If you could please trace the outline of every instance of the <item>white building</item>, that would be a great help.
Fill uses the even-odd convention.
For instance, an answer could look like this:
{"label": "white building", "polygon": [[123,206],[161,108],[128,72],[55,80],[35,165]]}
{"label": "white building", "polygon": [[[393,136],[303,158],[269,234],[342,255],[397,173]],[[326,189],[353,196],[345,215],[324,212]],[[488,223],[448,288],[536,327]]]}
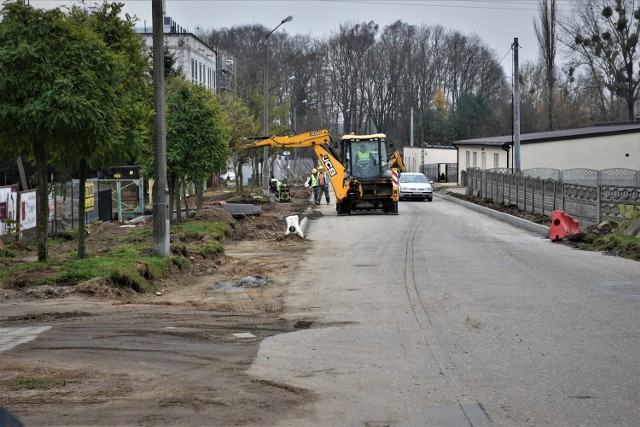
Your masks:
{"label": "white building", "polygon": [[420,172],[424,170],[424,166],[436,164],[441,165],[455,163],[457,162],[457,151],[455,147],[451,146],[426,146],[422,147],[403,147],[403,160],[405,167],[408,172]]}
{"label": "white building", "polygon": [[[549,168],[563,170],[578,168],[601,170],[616,168],[623,168],[640,170],[640,122],[604,124],[583,128],[523,134],[520,137],[520,165],[522,170],[537,168]],[[481,138],[456,141],[453,145],[458,149],[458,182],[462,182],[459,175],[468,168],[477,167],[482,169],[513,168],[514,162],[513,137],[505,136]]]}
{"label": "white building", "polygon": [[[214,94],[222,90],[235,90],[235,59],[226,52],[219,52],[205,43],[192,33],[188,32],[173,21],[171,17],[164,17],[164,42],[168,50],[173,53],[176,61],[175,67],[181,70],[184,79],[204,86]],[[153,46],[153,36],[152,29],[146,26],[135,30],[143,35],[145,45],[151,50]],[[219,88],[219,81],[223,86]]]}

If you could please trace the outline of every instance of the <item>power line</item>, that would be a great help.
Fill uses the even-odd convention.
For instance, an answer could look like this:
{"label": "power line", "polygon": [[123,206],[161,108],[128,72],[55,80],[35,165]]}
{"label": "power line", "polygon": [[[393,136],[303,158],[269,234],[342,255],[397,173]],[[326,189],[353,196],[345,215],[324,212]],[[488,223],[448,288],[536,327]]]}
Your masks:
{"label": "power line", "polygon": [[502,58],[499,62],[499,63],[503,63],[502,62],[511,51],[513,49],[510,47]]}

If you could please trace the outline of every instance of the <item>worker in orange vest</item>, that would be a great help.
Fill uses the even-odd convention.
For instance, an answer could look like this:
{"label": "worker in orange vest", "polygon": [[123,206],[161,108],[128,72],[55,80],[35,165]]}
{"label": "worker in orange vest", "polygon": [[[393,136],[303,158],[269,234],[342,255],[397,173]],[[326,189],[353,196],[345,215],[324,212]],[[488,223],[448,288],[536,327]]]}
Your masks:
{"label": "worker in orange vest", "polygon": [[318,187],[319,191],[318,191],[316,200],[316,204],[320,204],[323,193],[325,196],[326,204],[330,204],[329,189],[329,178],[325,171],[323,166],[318,166]]}

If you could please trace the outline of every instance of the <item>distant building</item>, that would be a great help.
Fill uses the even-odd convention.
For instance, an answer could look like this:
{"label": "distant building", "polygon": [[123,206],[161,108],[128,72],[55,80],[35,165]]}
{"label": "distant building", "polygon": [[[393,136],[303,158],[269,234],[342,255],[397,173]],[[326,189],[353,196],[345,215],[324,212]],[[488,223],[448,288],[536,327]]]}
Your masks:
{"label": "distant building", "polygon": [[[625,122],[623,123],[606,123],[589,127],[524,134],[520,135],[520,150],[521,170],[540,168],[553,168],[562,170],[580,168],[599,170],[621,168],[640,170],[640,122]],[[454,145],[458,150],[458,173],[473,167],[484,169],[513,168],[514,155],[512,135],[454,141]]]}
{"label": "distant building", "polygon": [[[235,91],[236,61],[231,55],[223,51],[219,51],[209,46],[195,35],[180,26],[170,17],[164,16],[164,42],[169,51],[174,54],[176,62],[175,67],[181,70],[184,79],[204,86],[213,93],[218,93],[222,91]],[[135,30],[144,36],[144,44],[152,50],[153,44],[153,37],[152,28],[145,26]]]}
{"label": "distant building", "polygon": [[457,162],[457,151],[455,147],[449,146],[426,145],[421,147],[404,147],[403,152],[403,161],[408,172],[424,172],[425,165],[436,164],[449,164]]}

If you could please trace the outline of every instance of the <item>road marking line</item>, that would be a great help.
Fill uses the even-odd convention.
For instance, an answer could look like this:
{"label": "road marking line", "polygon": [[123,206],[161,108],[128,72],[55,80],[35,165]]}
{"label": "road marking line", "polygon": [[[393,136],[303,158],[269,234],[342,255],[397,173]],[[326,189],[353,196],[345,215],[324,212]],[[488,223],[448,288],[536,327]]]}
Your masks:
{"label": "road marking line", "polygon": [[51,328],[51,326],[45,326],[41,327],[26,327],[4,328],[0,327],[0,353],[11,349],[17,346],[28,342],[36,338],[41,333]]}

